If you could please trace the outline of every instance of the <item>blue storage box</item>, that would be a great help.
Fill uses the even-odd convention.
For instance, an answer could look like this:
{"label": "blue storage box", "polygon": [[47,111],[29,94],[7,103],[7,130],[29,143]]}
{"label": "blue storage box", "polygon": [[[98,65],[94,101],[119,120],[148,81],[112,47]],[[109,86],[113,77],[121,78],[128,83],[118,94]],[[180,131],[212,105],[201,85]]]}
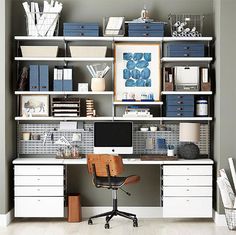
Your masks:
{"label": "blue storage box", "polygon": [[63,35],[66,36],[99,36],[99,24],[97,23],[64,23],[63,26]]}
{"label": "blue storage box", "polygon": [[167,56],[172,57],[204,57],[205,55],[205,45],[202,43],[169,43],[167,46]]}
{"label": "blue storage box", "polygon": [[164,23],[160,23],[155,22],[151,23],[128,23],[128,36],[135,37],[163,37],[164,35]]}
{"label": "blue storage box", "polygon": [[166,116],[169,117],[193,117],[195,109],[194,108],[194,96],[192,95],[167,95],[166,98]]}

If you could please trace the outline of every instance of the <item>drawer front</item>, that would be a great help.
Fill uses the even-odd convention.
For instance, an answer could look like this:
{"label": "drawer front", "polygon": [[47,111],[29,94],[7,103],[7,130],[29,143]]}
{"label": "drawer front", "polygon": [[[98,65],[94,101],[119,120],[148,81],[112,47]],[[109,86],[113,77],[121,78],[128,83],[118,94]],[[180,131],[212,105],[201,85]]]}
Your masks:
{"label": "drawer front", "polygon": [[189,43],[183,43],[179,44],[175,43],[173,44],[169,44],[167,45],[167,49],[170,51],[204,51],[205,46],[203,45],[205,44],[197,43],[199,44]]}
{"label": "drawer front", "polygon": [[57,187],[53,186],[49,187],[49,186],[40,187],[28,186],[27,187],[23,186],[16,186],[14,189],[14,195],[17,196],[64,196],[64,187],[62,186]]}
{"label": "drawer front", "polygon": [[134,31],[137,30],[150,31],[148,30],[152,31],[153,30],[164,31],[164,24],[158,23],[132,23],[128,24],[128,30]]}
{"label": "drawer front", "polygon": [[64,167],[60,165],[46,165],[48,166],[42,165],[15,165],[14,168],[14,174],[17,175],[62,175],[63,177],[64,171]]}
{"label": "drawer front", "polygon": [[179,105],[186,106],[184,105],[189,106],[194,106],[194,100],[183,100],[179,99],[181,100],[167,100],[166,105],[169,106],[173,105],[174,106],[181,106]]}
{"label": "drawer front", "polygon": [[194,112],[182,112],[184,111],[180,112],[182,111],[172,112],[167,111],[166,114],[167,117],[194,117]]}
{"label": "drawer front", "polygon": [[212,176],[163,176],[163,186],[212,186]]}
{"label": "drawer front", "polygon": [[171,101],[193,101],[194,103],[194,96],[192,95],[168,95],[167,94],[166,99],[168,102]]}
{"label": "drawer front", "polygon": [[68,30],[97,30],[99,29],[99,25],[95,23],[90,23],[92,24],[86,23],[87,24],[79,23],[64,23],[63,26],[64,31],[65,29]]}
{"label": "drawer front", "polygon": [[14,182],[15,186],[25,186],[29,185],[34,186],[44,186],[48,185],[53,186],[63,186],[64,181],[64,177],[62,176],[15,176],[14,178]]}
{"label": "drawer front", "polygon": [[199,196],[204,197],[211,197],[212,195],[212,187],[163,187],[163,196],[176,197],[187,197],[191,196],[195,197]]}
{"label": "drawer front", "polygon": [[64,217],[64,197],[15,197],[15,207],[14,209],[15,213],[15,217]]}
{"label": "drawer front", "polygon": [[143,31],[139,30],[141,31],[129,31],[128,34],[130,37],[163,37],[164,35],[164,31]]}
{"label": "drawer front", "polygon": [[170,51],[168,54],[169,57],[204,57],[204,52],[198,51]]}
{"label": "drawer front", "polygon": [[64,30],[63,33],[64,36],[83,36],[87,37],[85,36],[91,37],[89,36],[93,37],[92,36],[94,37],[99,36],[99,31],[97,30],[98,31],[94,30],[89,31],[81,30],[77,30],[79,31],[73,30],[74,31],[70,30]]}
{"label": "drawer front", "polygon": [[182,105],[178,106],[172,105],[168,105],[167,108],[167,113],[168,111],[173,112],[185,111],[183,112],[189,111],[194,112],[194,105],[188,105],[190,106],[186,105]]}
{"label": "drawer front", "polygon": [[164,176],[169,175],[188,175],[186,176],[193,175],[206,175],[211,176],[212,174],[212,166],[210,165],[184,165],[176,166],[164,165],[163,168],[163,174]]}
{"label": "drawer front", "polygon": [[212,218],[212,197],[163,197],[163,217],[188,218],[190,217],[195,218]]}

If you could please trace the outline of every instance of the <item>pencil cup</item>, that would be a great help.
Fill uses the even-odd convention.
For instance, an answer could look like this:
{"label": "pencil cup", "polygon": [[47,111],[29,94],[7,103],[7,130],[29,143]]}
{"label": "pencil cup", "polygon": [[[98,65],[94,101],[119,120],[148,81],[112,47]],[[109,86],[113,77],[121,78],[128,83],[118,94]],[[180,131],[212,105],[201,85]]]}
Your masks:
{"label": "pencil cup", "polygon": [[92,78],[91,81],[91,90],[94,91],[105,91],[105,79],[103,78]]}

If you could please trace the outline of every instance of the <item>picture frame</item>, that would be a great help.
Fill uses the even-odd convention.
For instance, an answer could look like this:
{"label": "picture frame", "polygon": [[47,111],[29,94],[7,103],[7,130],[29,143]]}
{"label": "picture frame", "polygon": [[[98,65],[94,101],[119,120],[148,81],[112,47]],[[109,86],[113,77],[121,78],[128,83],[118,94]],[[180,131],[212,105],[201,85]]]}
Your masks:
{"label": "picture frame", "polygon": [[47,95],[21,95],[20,104],[20,114],[21,116],[30,117],[42,117],[49,116],[49,96]]}
{"label": "picture frame", "polygon": [[161,95],[161,64],[160,43],[115,43],[114,54],[115,62],[114,85],[114,93],[116,101],[160,101]]}

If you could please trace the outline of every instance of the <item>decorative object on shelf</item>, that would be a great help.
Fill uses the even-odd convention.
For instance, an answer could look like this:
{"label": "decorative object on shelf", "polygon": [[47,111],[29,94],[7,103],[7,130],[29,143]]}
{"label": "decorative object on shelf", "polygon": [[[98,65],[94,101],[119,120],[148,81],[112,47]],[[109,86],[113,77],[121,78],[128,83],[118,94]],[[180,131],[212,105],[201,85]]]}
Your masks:
{"label": "decorative object on shelf", "polygon": [[145,149],[148,150],[153,150],[155,147],[155,138],[151,137],[147,137],[145,140]]}
{"label": "decorative object on shelf", "polygon": [[105,64],[96,64],[92,65],[87,65],[87,68],[90,73],[92,77],[91,82],[91,90],[94,91],[105,91],[105,78],[104,78],[106,74],[107,74],[110,69],[110,67]]}
{"label": "decorative object on shelf", "polygon": [[86,99],[86,117],[92,117],[96,116],[96,112],[94,108],[94,100],[90,99]]}
{"label": "decorative object on shelf", "polygon": [[144,44],[124,43],[115,43],[115,77],[114,84],[115,100],[122,100],[124,92],[131,93],[135,93],[135,100],[141,100],[141,94],[145,93],[148,94],[153,94],[153,101],[160,101],[160,88],[161,90],[160,81],[160,44]]}
{"label": "decorative object on shelf", "polygon": [[71,152],[71,157],[74,158],[80,158],[79,148],[78,145],[74,144],[76,145],[72,145]]}
{"label": "decorative object on shelf", "polygon": [[60,117],[75,117],[80,116],[80,98],[76,97],[65,97],[67,98],[61,97],[53,97],[52,100],[52,112],[53,116]]}
{"label": "decorative object on shelf", "polygon": [[175,152],[174,145],[168,145],[167,148],[167,156],[171,157],[174,156],[174,150]]}
{"label": "decorative object on shelf", "polygon": [[204,16],[202,15],[182,14],[170,14],[169,17],[169,21],[171,29],[171,35],[174,37],[200,37],[202,36],[203,22]]}
{"label": "decorative object on shelf", "polygon": [[20,115],[24,117],[33,117],[44,116],[48,116],[49,114],[49,96],[47,95],[21,95],[21,100]]}
{"label": "decorative object on shelf", "polygon": [[179,126],[179,141],[181,142],[185,142],[184,144],[180,145],[179,150],[179,154],[181,158],[188,159],[196,159],[200,156],[200,152],[199,147],[193,142],[199,142],[200,138],[200,124],[198,123],[180,123]]}
{"label": "decorative object on shelf", "polygon": [[78,91],[81,92],[88,92],[88,83],[78,83]]}
{"label": "decorative object on shelf", "polygon": [[22,54],[22,57],[27,57],[38,58],[36,57],[43,58],[56,58],[57,56],[58,50],[58,46],[20,46]]}
{"label": "decorative object on shelf", "polygon": [[43,11],[41,12],[40,12],[38,3],[34,2],[31,2],[30,5],[26,2],[23,2],[22,4],[24,8],[26,15],[26,19],[27,35],[30,36],[43,36],[41,37],[47,36],[51,36],[58,35],[59,25],[59,16],[62,10],[62,4],[57,1],[51,1],[51,3],[47,2],[49,1],[44,1]]}
{"label": "decorative object on shelf", "polygon": [[29,86],[29,80],[28,67],[24,66],[22,69],[22,71],[19,78],[18,77],[17,84],[17,90],[20,91],[27,91]]}
{"label": "decorative object on shelf", "polygon": [[72,138],[72,142],[77,142],[81,141],[81,133],[73,133]]}
{"label": "decorative object on shelf", "polygon": [[157,126],[151,125],[150,127],[150,131],[154,132],[158,130]]}
{"label": "decorative object on shelf", "polygon": [[84,23],[80,22],[76,23],[72,22],[74,23],[63,23],[63,35],[66,36],[72,36],[97,37],[99,36],[99,24],[97,23]]}
{"label": "decorative object on shelf", "polygon": [[125,17],[104,17],[103,20],[103,36],[124,36],[125,34]]}
{"label": "decorative object on shelf", "polygon": [[149,18],[149,13],[145,5],[144,6],[144,7],[141,11],[141,19],[144,20],[148,20]]}
{"label": "decorative object on shelf", "polygon": [[159,125],[159,131],[167,131],[167,127],[163,124],[161,125]]}
{"label": "decorative object on shelf", "polygon": [[164,90],[167,91],[173,91],[174,89],[174,84],[173,75],[174,69],[170,67],[164,67],[163,71],[164,85]]}
{"label": "decorative object on shelf", "polygon": [[208,102],[207,98],[201,97],[200,98],[196,100],[196,116],[204,117],[208,116]]}

